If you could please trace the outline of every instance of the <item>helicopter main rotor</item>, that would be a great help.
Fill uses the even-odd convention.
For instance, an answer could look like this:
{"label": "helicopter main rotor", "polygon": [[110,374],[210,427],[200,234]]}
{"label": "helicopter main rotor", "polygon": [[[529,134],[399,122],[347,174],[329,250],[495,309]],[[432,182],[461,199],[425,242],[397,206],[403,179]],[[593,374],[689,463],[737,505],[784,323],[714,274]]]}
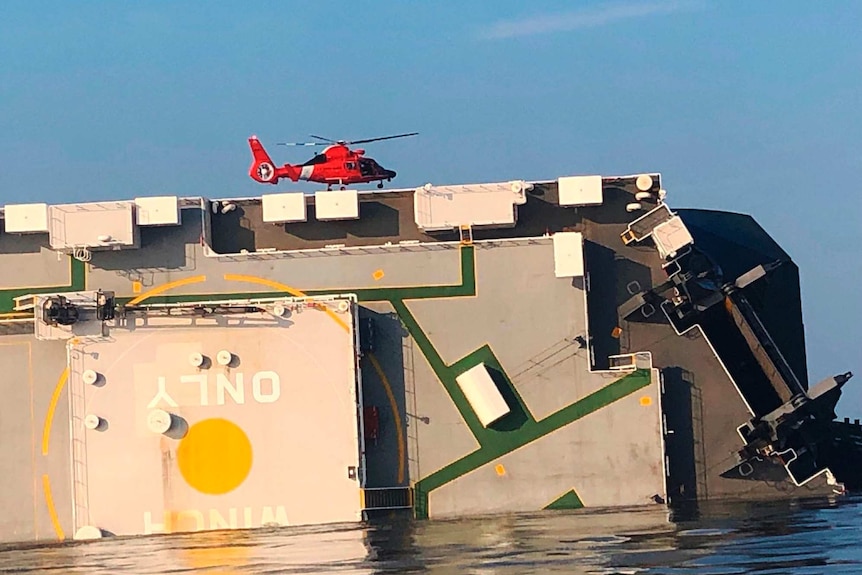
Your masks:
{"label": "helicopter main rotor", "polygon": [[400,138],[418,135],[418,131],[413,133],[406,133],[381,137],[349,141],[341,140],[334,140],[311,134],[310,137],[322,141],[316,142],[280,142],[275,145],[294,146],[317,146],[340,145],[349,145],[367,143],[378,141]]}

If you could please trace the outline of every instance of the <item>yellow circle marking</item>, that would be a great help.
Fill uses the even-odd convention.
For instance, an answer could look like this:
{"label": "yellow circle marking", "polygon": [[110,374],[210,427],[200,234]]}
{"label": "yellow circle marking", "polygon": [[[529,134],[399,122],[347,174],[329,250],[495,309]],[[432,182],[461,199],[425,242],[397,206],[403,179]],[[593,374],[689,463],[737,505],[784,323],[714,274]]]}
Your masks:
{"label": "yellow circle marking", "polygon": [[652,398],[648,396],[644,396],[640,398],[640,404],[643,406],[647,406],[651,405],[652,401]]}
{"label": "yellow circle marking", "polygon": [[213,418],[200,421],[191,426],[187,434],[180,442],[177,452],[177,459],[182,476],[190,486],[203,493],[217,495],[229,492],[241,485],[251,470],[252,462],[252,447],[247,435],[235,424],[222,418]]}
{"label": "yellow circle marking", "polygon": [[128,305],[136,305],[149,298],[170,290],[187,285],[204,282],[206,281],[206,276],[200,275],[185,278],[163,284],[139,295],[128,302]]}

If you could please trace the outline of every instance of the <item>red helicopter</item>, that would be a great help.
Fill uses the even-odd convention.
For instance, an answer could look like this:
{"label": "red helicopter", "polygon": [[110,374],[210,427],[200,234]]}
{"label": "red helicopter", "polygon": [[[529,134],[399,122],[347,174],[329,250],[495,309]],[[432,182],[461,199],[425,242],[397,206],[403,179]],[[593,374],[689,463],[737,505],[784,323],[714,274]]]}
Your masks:
{"label": "red helicopter", "polygon": [[344,190],[346,185],[378,181],[377,188],[383,188],[383,180],[389,181],[396,176],[396,172],[384,168],[371,158],[364,156],[364,149],[349,149],[349,145],[413,136],[419,133],[407,133],[382,137],[351,141],[335,140],[312,135],[318,142],[280,143],[276,145],[295,146],[329,146],[302,165],[285,164],[279,168],[275,165],[256,136],[249,137],[249,142],[253,156],[253,161],[248,174],[257,182],[275,184],[282,178],[288,178],[293,181],[304,180],[327,184],[327,189],[336,184]]}

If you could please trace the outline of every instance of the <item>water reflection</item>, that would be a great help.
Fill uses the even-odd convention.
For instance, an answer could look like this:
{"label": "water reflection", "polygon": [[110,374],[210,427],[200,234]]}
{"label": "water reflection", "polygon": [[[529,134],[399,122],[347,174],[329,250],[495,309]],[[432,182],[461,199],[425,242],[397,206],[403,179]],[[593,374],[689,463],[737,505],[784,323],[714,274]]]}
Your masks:
{"label": "water reflection", "polygon": [[0,549],[0,573],[198,573],[217,574],[334,573],[405,573],[501,575],[532,573],[609,574],[622,573],[795,573],[844,573],[862,571],[862,553],[857,546],[862,537],[862,502],[845,499],[792,503],[712,505],[670,513],[660,508],[606,512],[590,510],[479,518],[469,520],[416,522],[402,515],[382,516],[363,526],[351,525],[247,531],[229,531],[136,538],[118,538],[86,543]]}

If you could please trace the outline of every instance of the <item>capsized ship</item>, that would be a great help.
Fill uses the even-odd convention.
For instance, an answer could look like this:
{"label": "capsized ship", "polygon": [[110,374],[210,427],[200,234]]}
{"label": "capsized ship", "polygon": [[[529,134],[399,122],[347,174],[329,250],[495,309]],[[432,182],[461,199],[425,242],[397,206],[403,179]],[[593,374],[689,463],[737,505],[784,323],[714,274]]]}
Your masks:
{"label": "capsized ship", "polygon": [[671,208],[659,173],[619,177],[583,176],[368,192],[352,190],[274,193],[252,198],[156,197],[66,205],[8,204],[0,222],[0,358],[4,387],[0,540],[24,541],[356,521],[381,511],[408,509],[421,518],[588,507],[669,505],[710,499],[802,496],[862,489],[862,429],[858,421],[837,421],[834,409],[850,371],[808,382],[797,268],[788,255],[746,214]]}

